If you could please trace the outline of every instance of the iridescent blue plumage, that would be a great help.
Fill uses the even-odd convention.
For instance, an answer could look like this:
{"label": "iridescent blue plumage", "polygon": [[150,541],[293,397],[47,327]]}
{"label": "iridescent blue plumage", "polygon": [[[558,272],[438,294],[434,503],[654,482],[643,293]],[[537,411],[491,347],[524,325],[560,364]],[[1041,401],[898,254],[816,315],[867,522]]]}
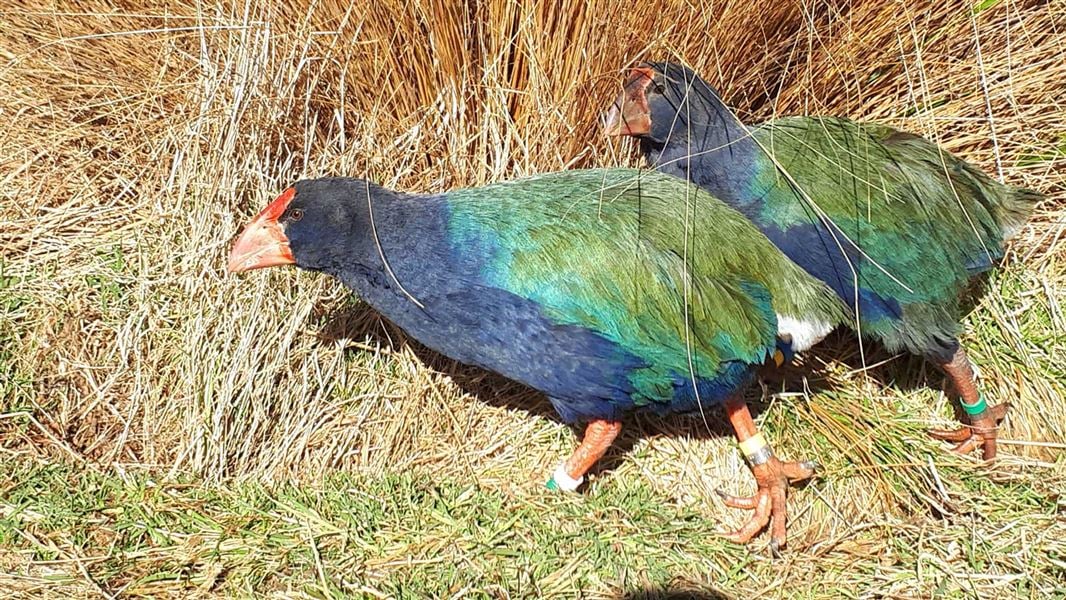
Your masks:
{"label": "iridescent blue plumage", "polygon": [[[564,420],[619,419],[629,411],[683,412],[718,403],[747,384],[753,366],[761,363],[775,351],[776,315],[813,311],[829,320],[841,320],[844,314],[829,290],[794,266],[738,213],[680,180],[656,173],[616,169],[556,173],[439,195],[417,196],[397,193],[355,180],[335,179],[299,182],[293,203],[308,215],[285,227],[299,265],[335,275],[421,343],[459,361],[493,370],[546,393]],[[701,216],[686,225],[686,202]]]}
{"label": "iridescent blue plumage", "polygon": [[737,120],[712,89],[690,70],[672,63],[655,63],[636,69],[615,109],[616,127],[625,130],[623,119],[641,120],[641,149],[660,171],[688,179],[743,212],[781,250],[811,275],[828,284],[857,316],[855,328],[894,349],[905,349],[943,360],[956,350],[964,296],[973,276],[988,269],[1002,257],[1004,241],[1022,225],[1040,195],[996,183],[972,166],[922,138],[883,126],[825,117],[788,117],[749,127]]}

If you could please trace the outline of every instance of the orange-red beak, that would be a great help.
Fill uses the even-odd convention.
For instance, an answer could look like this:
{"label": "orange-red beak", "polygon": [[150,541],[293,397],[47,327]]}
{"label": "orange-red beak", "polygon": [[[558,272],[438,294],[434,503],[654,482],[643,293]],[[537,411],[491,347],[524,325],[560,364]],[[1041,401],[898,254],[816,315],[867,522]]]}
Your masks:
{"label": "orange-red beak", "polygon": [[603,125],[606,135],[610,136],[629,135],[638,136],[650,133],[651,127],[651,118],[646,95],[646,89],[651,83],[655,73],[650,67],[641,66],[633,69],[624,85],[624,89],[610,109],[603,116]]}
{"label": "orange-red beak", "polygon": [[231,251],[228,261],[228,271],[239,272],[274,266],[296,264],[289,245],[289,241],[278,221],[295,195],[295,189],[290,187],[258,214],[239,236]]}

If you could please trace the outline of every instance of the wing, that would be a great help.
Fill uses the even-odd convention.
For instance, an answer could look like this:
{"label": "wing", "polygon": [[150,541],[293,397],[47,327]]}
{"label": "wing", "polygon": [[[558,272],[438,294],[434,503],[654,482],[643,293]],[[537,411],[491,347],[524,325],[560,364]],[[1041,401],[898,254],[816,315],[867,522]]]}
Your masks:
{"label": "wing", "polygon": [[[989,264],[1002,256],[1001,228],[992,210],[995,201],[978,171],[923,138],[878,125],[859,124],[843,119],[821,118],[783,118],[759,128],[757,137],[823,212],[845,231],[865,240],[852,240],[868,252],[875,252],[886,260],[898,257],[898,277],[918,267],[918,274],[926,274],[920,262],[936,269],[939,274],[925,282],[914,279],[914,294],[935,294],[940,282],[947,281],[951,284],[968,279],[967,266]],[[772,211],[780,219],[803,222],[789,193],[771,199]],[[928,249],[932,242],[940,254],[900,252],[896,242],[909,242]]]}
{"label": "wing", "polygon": [[[974,272],[989,268],[1002,254],[1002,232],[973,168],[921,138],[876,125],[860,125],[847,120],[824,118],[786,118],[756,128],[754,138],[769,152],[759,170],[763,177],[758,186],[765,200],[758,218],[780,230],[779,245],[804,268],[827,283],[849,304],[856,305],[867,323],[903,320],[942,339],[953,337],[958,315],[958,303]],[[907,345],[905,339],[888,340],[892,346]]]}
{"label": "wing", "polygon": [[[752,263],[745,242],[754,236],[773,248],[739,213],[714,205],[709,196],[675,178],[623,169],[559,173],[448,194],[451,234],[456,247],[494,256],[481,275],[488,284],[536,302],[553,321],[594,331],[642,359],[647,366],[633,373],[630,380],[644,401],[655,402],[671,398],[676,381],[690,378],[713,380],[729,368],[729,363],[760,363],[774,349],[776,320],[765,279],[773,273],[760,273],[750,268],[732,268],[739,262]],[[499,210],[478,210],[480,203],[488,200],[506,205]],[[685,222],[686,206],[691,206],[701,218]]]}

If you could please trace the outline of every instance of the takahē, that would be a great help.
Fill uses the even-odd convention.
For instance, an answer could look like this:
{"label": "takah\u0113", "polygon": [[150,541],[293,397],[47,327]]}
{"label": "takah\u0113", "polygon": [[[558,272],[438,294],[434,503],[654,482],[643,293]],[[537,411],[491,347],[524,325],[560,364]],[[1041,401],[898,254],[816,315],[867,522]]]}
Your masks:
{"label": "takah\u0113", "polygon": [[230,255],[229,269],[236,272],[288,264],[333,275],[424,345],[458,361],[500,373],[545,393],[564,422],[587,422],[584,440],[571,457],[556,470],[548,485],[573,491],[622,429],[620,421],[630,411],[689,412],[723,403],[760,488],[754,498],[725,497],[730,505],[757,509],[753,519],[729,538],[746,542],[773,518],[773,546],[780,547],[785,541],[787,483],[812,476],[813,463],[779,461],[756,429],[741,393],[754,368],[768,358],[783,359],[777,346],[778,321],[836,323],[848,320],[847,310],[827,286],[797,267],[738,212],[682,179],[622,168],[551,173],[483,187],[422,196],[397,192],[358,179],[332,178],[300,181],[264,209],[241,234]]}
{"label": "takah\u0113", "polygon": [[[957,442],[956,452],[969,452],[980,444],[985,460],[996,455],[996,429],[1010,404],[988,406],[976,387],[972,366],[958,340],[964,302],[974,276],[987,270],[1004,255],[1004,242],[1022,226],[1042,195],[1032,191],[1003,185],[922,137],[884,126],[828,117],[786,117],[748,127],[739,121],[711,86],[686,67],[668,62],[642,64],[632,70],[618,99],[603,118],[607,134],[638,136],[642,153],[660,171],[689,180],[745,214],[777,246],[808,273],[827,283],[858,318],[850,324],[858,333],[881,341],[890,351],[904,349],[923,356],[943,369],[952,381],[971,425],[954,431],[931,431],[936,438]],[[809,334],[821,338],[830,332],[830,322]]]}

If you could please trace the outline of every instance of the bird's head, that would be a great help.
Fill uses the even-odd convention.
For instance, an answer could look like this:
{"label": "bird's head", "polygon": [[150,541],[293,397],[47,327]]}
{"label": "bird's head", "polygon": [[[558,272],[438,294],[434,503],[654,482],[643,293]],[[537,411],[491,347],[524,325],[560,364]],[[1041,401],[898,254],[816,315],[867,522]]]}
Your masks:
{"label": "bird's head", "polygon": [[660,63],[643,63],[632,69],[621,93],[611,107],[602,115],[602,123],[606,134],[610,136],[629,135],[652,141],[657,144],[665,144],[672,139],[687,139],[691,125],[707,124],[707,111],[715,108],[717,95],[709,85],[688,68],[675,63],[664,62]]}
{"label": "bird's head", "polygon": [[274,266],[293,265],[312,270],[324,270],[357,248],[352,248],[353,239],[357,241],[369,234],[369,228],[364,226],[368,193],[372,185],[363,180],[343,178],[325,178],[300,181],[285,191],[258,214],[245,228],[233,246],[228,261],[228,271],[239,272]]}

